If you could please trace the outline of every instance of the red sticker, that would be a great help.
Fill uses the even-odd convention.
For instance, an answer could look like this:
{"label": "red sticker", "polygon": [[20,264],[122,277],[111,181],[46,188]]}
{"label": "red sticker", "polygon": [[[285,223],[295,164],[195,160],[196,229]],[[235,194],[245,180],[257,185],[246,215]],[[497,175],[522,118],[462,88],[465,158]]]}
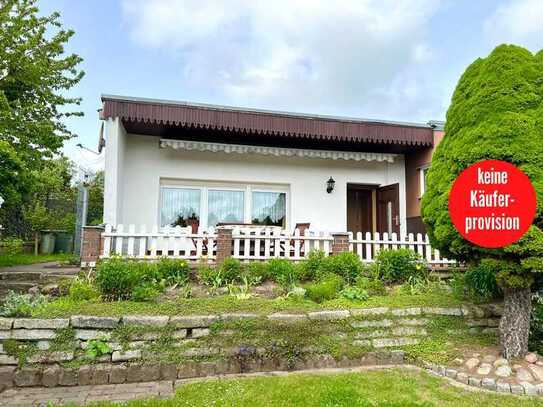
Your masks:
{"label": "red sticker", "polygon": [[449,197],[449,210],[452,222],[460,234],[467,240],[476,245],[487,248],[500,248],[511,244],[519,240],[526,232],[532,223],[536,213],[536,193],[528,177],[520,170],[509,162],[495,160],[485,160],[472,165],[463,171],[454,182]]}

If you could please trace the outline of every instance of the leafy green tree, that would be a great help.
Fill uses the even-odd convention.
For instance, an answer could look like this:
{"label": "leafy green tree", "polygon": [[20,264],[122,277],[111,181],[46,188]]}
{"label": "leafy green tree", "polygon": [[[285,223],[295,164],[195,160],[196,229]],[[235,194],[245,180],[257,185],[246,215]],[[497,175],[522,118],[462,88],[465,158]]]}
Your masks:
{"label": "leafy green tree", "polygon": [[[446,118],[445,137],[436,150],[428,176],[428,186],[422,202],[422,215],[432,242],[444,255],[477,265],[483,258],[487,267],[493,266],[504,295],[504,313],[500,322],[500,340],[504,356],[508,358],[524,356],[528,349],[528,342],[531,306],[531,290],[539,274],[543,271],[543,51],[534,56],[528,50],[512,45],[500,45],[488,57],[478,59],[467,68],[456,87]],[[485,249],[471,244],[460,235],[453,226],[447,209],[449,193],[455,178],[467,167],[483,159],[497,159],[511,162],[527,174],[534,186],[537,194],[537,213],[534,223],[526,235],[517,243],[501,249]]]}
{"label": "leafy green tree", "polygon": [[49,159],[58,154],[64,142],[73,136],[64,123],[66,117],[82,115],[82,112],[72,111],[68,106],[80,103],[80,98],[66,97],[66,92],[78,83],[84,75],[77,67],[82,58],[74,54],[65,55],[64,46],[75,32],[61,28],[59,13],[54,13],[48,16],[38,16],[37,0],[2,0],[0,4],[0,163],[0,177],[16,181],[0,185],[0,194],[5,194],[6,201],[1,210],[0,222],[12,233],[20,232],[18,224],[24,224],[23,213],[20,205],[30,184],[37,182],[32,176],[32,171],[40,170],[45,159]]}
{"label": "leafy green tree", "polygon": [[104,171],[99,171],[95,174],[94,174],[88,182],[88,201],[87,224],[90,225],[98,225],[103,223],[103,202],[104,180]]}

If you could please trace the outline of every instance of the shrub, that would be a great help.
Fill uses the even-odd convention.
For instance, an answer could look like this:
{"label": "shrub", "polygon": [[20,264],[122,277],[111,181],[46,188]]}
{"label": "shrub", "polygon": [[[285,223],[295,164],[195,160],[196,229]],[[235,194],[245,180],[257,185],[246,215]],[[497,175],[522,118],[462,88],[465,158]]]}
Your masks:
{"label": "shrub", "polygon": [[100,294],[96,288],[91,281],[82,278],[76,277],[71,283],[68,290],[68,294],[70,298],[76,301],[80,301],[91,300],[98,298]]}
{"label": "shrub", "polygon": [[239,281],[241,277],[242,269],[241,262],[237,259],[229,257],[224,260],[219,269],[221,277],[228,283],[231,283],[235,281]]}
{"label": "shrub", "polygon": [[212,286],[216,279],[219,274],[219,270],[207,264],[202,263],[198,265],[197,272],[198,277],[201,282],[206,285]]}
{"label": "shrub", "polygon": [[341,296],[346,299],[353,301],[356,300],[360,301],[364,301],[368,299],[369,295],[367,291],[357,286],[347,286],[340,292]]}
{"label": "shrub", "polygon": [[501,296],[502,292],[496,280],[497,270],[496,266],[499,265],[492,259],[483,259],[476,265],[468,267],[463,277],[465,294],[469,297],[482,300],[487,300]]}
{"label": "shrub", "polygon": [[306,286],[306,294],[308,298],[315,302],[320,303],[324,301],[333,299],[338,297],[339,293],[342,288],[344,283],[343,279],[339,276],[335,274],[330,274],[323,277],[320,281],[310,284]]}
{"label": "shrub", "polygon": [[312,250],[308,255],[307,259],[301,263],[301,270],[302,272],[300,276],[301,280],[315,280],[320,272],[323,268],[326,257],[324,251],[320,250]]}
{"label": "shrub", "polygon": [[379,278],[390,283],[402,283],[407,281],[413,277],[428,275],[428,267],[418,254],[409,249],[402,248],[394,250],[381,250],[376,257],[373,268]]}
{"label": "shrub", "polygon": [[267,264],[267,271],[268,275],[284,289],[288,291],[288,290],[294,286],[299,282],[299,278],[301,266],[297,265],[286,259],[271,259]]}
{"label": "shrub", "polygon": [[5,298],[4,303],[0,308],[0,316],[7,317],[27,317],[31,316],[33,310],[47,303],[47,298],[42,295],[21,294],[9,291]]}
{"label": "shrub", "polygon": [[157,263],[157,270],[162,279],[164,279],[167,285],[171,286],[176,285],[183,285],[187,283],[189,279],[190,268],[188,262],[184,260],[169,259],[164,257]]}
{"label": "shrub", "polygon": [[247,279],[255,284],[268,280],[270,277],[267,263],[263,262],[256,261],[251,263],[243,270],[242,275],[248,278]]}
{"label": "shrub", "polygon": [[384,282],[380,280],[368,277],[360,276],[356,281],[356,287],[367,292],[371,296],[383,296],[387,294]]}
{"label": "shrub", "polygon": [[137,286],[133,289],[131,297],[132,300],[138,302],[153,301],[159,296],[161,291],[152,283],[144,283]]}
{"label": "shrub", "polygon": [[0,242],[0,246],[2,249],[0,252],[6,255],[14,255],[19,254],[23,252],[23,240],[22,240],[18,238],[12,238],[14,237],[10,238],[5,238],[1,241]]}
{"label": "shrub", "polygon": [[320,271],[316,274],[319,279],[322,275],[332,273],[340,276],[349,284],[354,283],[357,277],[361,275],[363,269],[363,265],[359,257],[355,253],[347,252],[343,252],[333,256],[325,257],[322,262]]}
{"label": "shrub", "polygon": [[112,353],[113,351],[104,339],[93,339],[88,342],[88,345],[85,353],[88,358],[92,360],[96,359],[102,356]]}
{"label": "shrub", "polygon": [[119,258],[112,258],[98,263],[96,273],[96,284],[104,299],[109,300],[120,300],[130,298],[135,287],[141,283],[142,279],[142,273],[145,263],[139,263],[131,261],[124,261]]}

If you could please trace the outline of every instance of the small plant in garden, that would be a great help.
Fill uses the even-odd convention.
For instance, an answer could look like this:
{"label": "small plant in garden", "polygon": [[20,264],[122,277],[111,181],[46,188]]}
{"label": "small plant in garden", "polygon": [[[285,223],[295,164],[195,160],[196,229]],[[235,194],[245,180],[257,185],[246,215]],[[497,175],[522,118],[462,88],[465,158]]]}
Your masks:
{"label": "small plant in garden", "polygon": [[342,252],[342,253],[332,256],[325,257],[321,264],[320,268],[317,272],[317,277],[320,278],[325,274],[333,273],[338,275],[344,279],[346,283],[351,284],[361,275],[364,267],[359,257],[355,253],[347,252]]}
{"label": "small plant in garden", "polygon": [[347,286],[340,292],[341,296],[346,299],[353,301],[356,300],[360,301],[364,301],[368,299],[369,295],[367,291],[356,286]]}
{"label": "small plant in garden", "polygon": [[378,279],[364,276],[360,276],[356,281],[355,286],[367,292],[371,296],[383,296],[387,294],[386,288],[384,282]]}
{"label": "small plant in garden", "polygon": [[320,303],[324,301],[330,300],[338,297],[341,290],[344,284],[344,280],[339,276],[335,274],[330,274],[323,277],[320,281],[310,284],[306,286],[306,294],[308,298],[315,302]]}
{"label": "small plant in garden", "polygon": [[302,272],[300,276],[300,280],[307,280],[307,281],[316,279],[319,274],[323,269],[326,258],[325,252],[321,250],[312,250],[308,255],[306,260],[302,264]]}
{"label": "small plant in garden", "polygon": [[32,311],[41,306],[47,303],[47,297],[41,295],[21,294],[11,291],[10,290],[4,300],[4,304],[0,308],[0,316],[7,317],[28,317],[32,315]]}
{"label": "small plant in garden", "polygon": [[105,300],[121,300],[130,298],[135,287],[141,283],[141,270],[137,263],[132,261],[125,261],[120,258],[115,257],[110,259],[105,260],[98,263],[96,271],[96,276],[95,280],[98,288]]}
{"label": "small plant in garden", "polygon": [[77,301],[81,301],[92,300],[96,299],[101,295],[97,289],[89,278],[76,277],[72,281],[68,289],[68,294],[71,299]]}
{"label": "small plant in garden", "polygon": [[0,240],[0,253],[9,256],[19,254],[23,252],[23,247],[24,241],[18,238],[11,237]]}
{"label": "small plant in garden", "polygon": [[268,273],[273,280],[279,284],[284,291],[287,291],[298,283],[300,279],[299,277],[300,273],[301,266],[294,264],[290,261],[286,259],[270,259],[267,264]]}
{"label": "small plant in garden", "polygon": [[479,299],[483,301],[487,301],[491,299],[500,297],[502,295],[502,291],[498,285],[496,277],[498,271],[496,262],[490,259],[484,259],[478,264],[468,267],[464,275],[464,281],[466,293],[470,298]]}
{"label": "small plant in garden", "polygon": [[250,263],[246,266],[242,272],[242,276],[246,276],[249,280],[254,282],[253,285],[266,281],[270,277],[268,273],[268,266],[266,262],[255,261]]}
{"label": "small plant in garden", "polygon": [[407,281],[412,277],[421,277],[427,275],[429,271],[427,264],[423,261],[419,255],[410,249],[401,248],[394,250],[383,250],[379,252],[372,267],[373,270],[379,278],[388,283],[402,283]]}
{"label": "small plant in garden", "polygon": [[165,280],[166,284],[169,286],[174,286],[183,285],[187,283],[189,279],[190,268],[188,262],[185,260],[170,259],[166,258],[161,258],[157,264],[158,273],[160,274],[161,278]]}
{"label": "small plant in garden", "polygon": [[85,354],[89,359],[94,360],[102,356],[109,354],[113,351],[110,346],[106,343],[104,339],[95,339],[89,341],[87,347]]}
{"label": "small plant in garden", "polygon": [[242,267],[241,262],[237,259],[230,257],[224,260],[219,269],[222,279],[227,283],[232,283],[239,280],[241,276],[242,272]]}
{"label": "small plant in garden", "polygon": [[142,283],[134,288],[132,292],[131,299],[134,301],[139,302],[152,301],[156,299],[160,295],[161,291],[154,284],[150,283]]}
{"label": "small plant in garden", "polygon": [[299,287],[295,286],[290,289],[286,295],[286,298],[290,298],[301,299],[305,297],[307,290],[302,287]]}
{"label": "small plant in garden", "polygon": [[250,291],[252,285],[245,275],[242,279],[242,284],[238,286],[232,283],[228,284],[228,288],[229,294],[239,300],[245,300],[250,298],[253,296]]}

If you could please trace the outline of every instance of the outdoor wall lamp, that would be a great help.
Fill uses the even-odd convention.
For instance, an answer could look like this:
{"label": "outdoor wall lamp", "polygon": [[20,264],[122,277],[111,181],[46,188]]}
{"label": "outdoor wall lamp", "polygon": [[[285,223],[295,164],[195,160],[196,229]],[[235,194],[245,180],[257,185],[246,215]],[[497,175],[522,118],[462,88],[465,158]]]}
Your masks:
{"label": "outdoor wall lamp", "polygon": [[327,193],[331,193],[334,189],[335,183],[335,181],[331,176],[327,182],[327,190],[326,188]]}

